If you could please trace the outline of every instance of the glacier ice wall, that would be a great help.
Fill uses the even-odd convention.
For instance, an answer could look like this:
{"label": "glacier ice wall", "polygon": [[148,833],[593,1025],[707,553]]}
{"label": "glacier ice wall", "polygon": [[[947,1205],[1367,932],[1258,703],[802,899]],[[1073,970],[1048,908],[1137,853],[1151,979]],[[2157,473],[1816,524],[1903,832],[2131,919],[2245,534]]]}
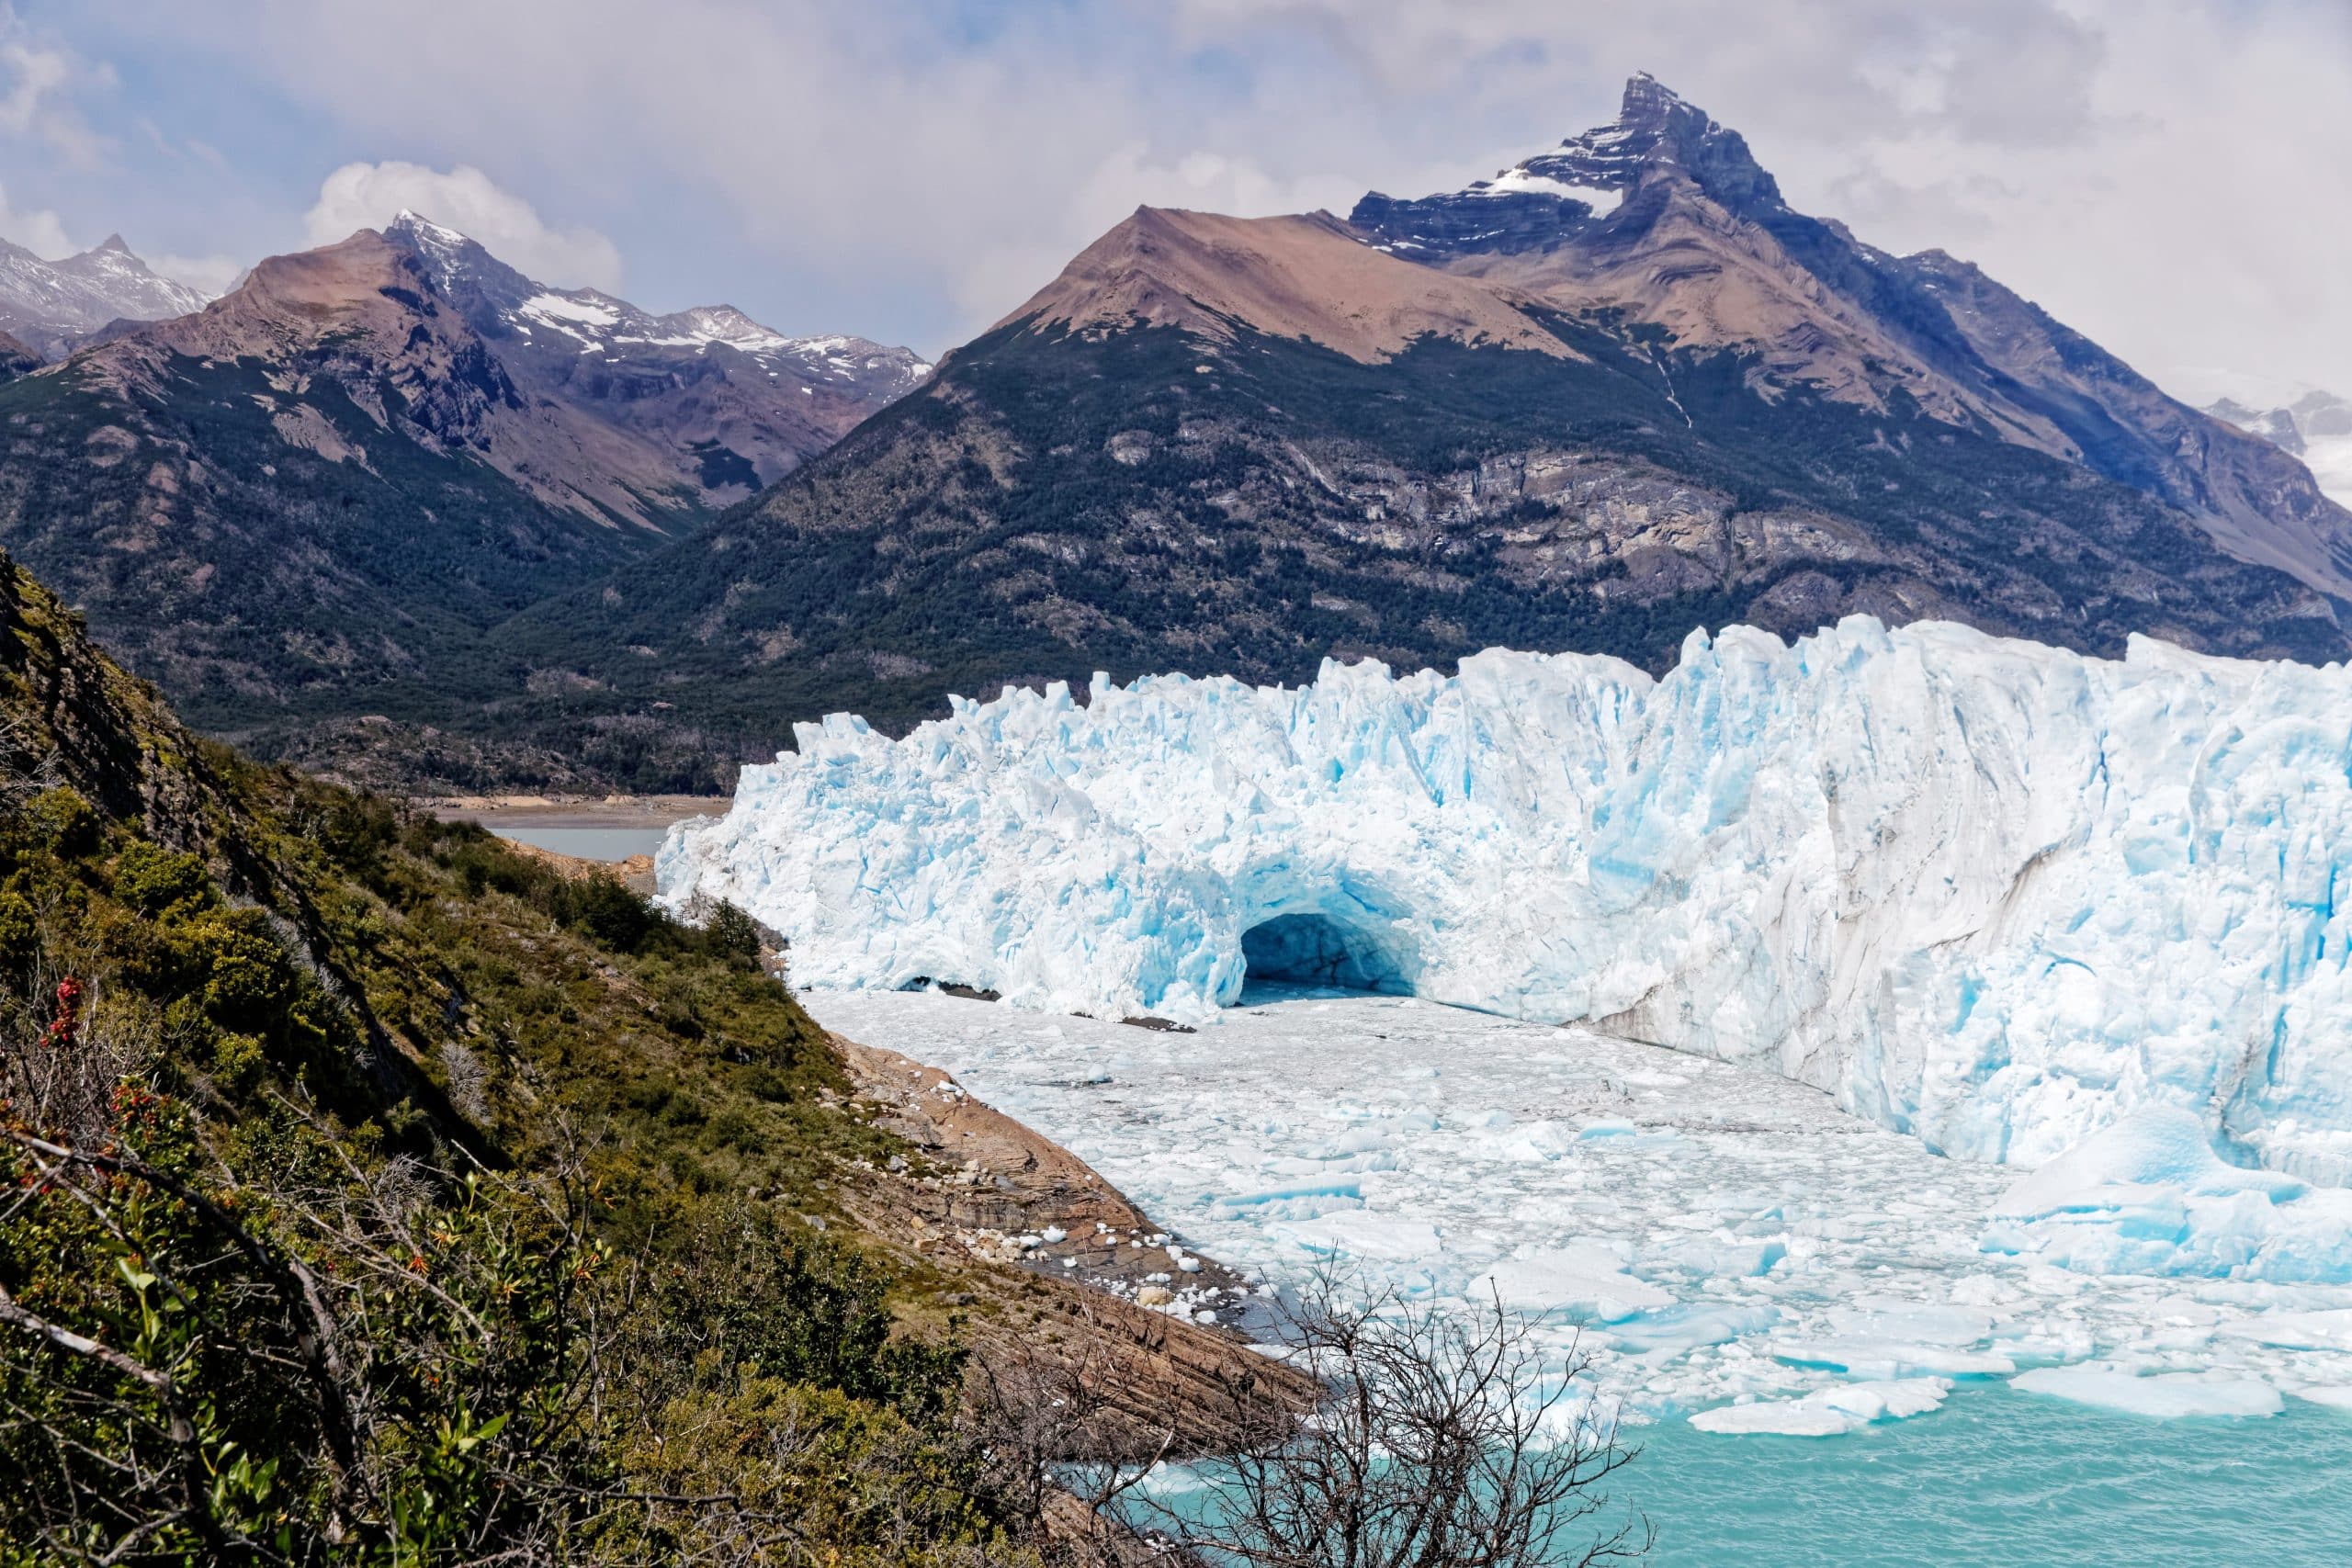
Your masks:
{"label": "glacier ice wall", "polygon": [[991,988],[1029,1008],[1198,1021],[1239,995],[1246,951],[1317,952],[1367,983],[1522,1018],[1577,1021],[1713,1057],[1754,1061],[1833,1092],[1846,1107],[1956,1155],[2038,1164],[2143,1103],[2188,1108],[2239,1157],[2334,1184],[2352,1174],[2352,1004],[2339,886],[2352,846],[2352,673],[2201,657],[2141,638],[2119,663],[1932,623],[1895,631],[1857,617],[1791,645],[1747,627],[1693,637],[1661,680],[1607,657],[1480,653],[1452,677],[1329,663],[1301,690],[1156,676],[1076,705],[1063,688],[971,703],[894,742],[842,715],[797,730],[797,751],[745,772],[730,814],[674,831],[657,862],[664,897],[729,897],[790,936],[794,976],[804,985],[898,987],[923,976]]}

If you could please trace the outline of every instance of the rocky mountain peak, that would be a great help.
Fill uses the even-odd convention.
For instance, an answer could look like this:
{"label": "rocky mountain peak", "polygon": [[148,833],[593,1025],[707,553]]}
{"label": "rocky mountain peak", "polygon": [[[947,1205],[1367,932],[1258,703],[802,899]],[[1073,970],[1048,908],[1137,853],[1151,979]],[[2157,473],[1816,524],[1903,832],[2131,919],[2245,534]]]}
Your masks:
{"label": "rocky mountain peak", "polygon": [[415,259],[436,290],[449,299],[476,329],[492,336],[505,336],[512,313],[542,290],[542,287],[498,259],[483,245],[459,231],[436,223],[405,209],[380,231],[385,240]]}
{"label": "rocky mountain peak", "polygon": [[145,321],[176,317],[202,309],[208,295],[153,273],[116,232],[95,248],[55,261],[46,261],[30,251],[0,240],[0,327],[48,356],[62,357],[82,340],[119,321]]}
{"label": "rocky mountain peak", "polygon": [[1781,207],[1777,183],[1755,160],[1743,138],[1645,73],[1627,83],[1617,118],[1455,192],[1406,201],[1372,192],[1357,204],[1350,221],[1385,240],[1384,249],[1439,255],[1540,248],[1606,225],[1652,179],[1688,181],[1723,207],[1740,214]]}
{"label": "rocky mountain peak", "polygon": [[423,256],[437,258],[453,265],[470,249],[481,249],[470,238],[458,231],[435,223],[411,209],[404,209],[380,231],[385,238]]}
{"label": "rocky mountain peak", "polygon": [[1558,149],[1529,160],[1523,168],[1565,182],[1622,192],[1635,188],[1655,171],[1677,172],[1697,183],[1709,196],[1735,209],[1781,201],[1776,181],[1757,163],[1743,138],[1644,72],[1627,82],[1616,119],[1564,141]]}
{"label": "rocky mountain peak", "polygon": [[2352,508],[2352,400],[2324,389],[2302,386],[2266,385],[2253,378],[2233,378],[2240,383],[2233,393],[2203,406],[2203,412],[2301,460],[2322,490],[2340,504]]}

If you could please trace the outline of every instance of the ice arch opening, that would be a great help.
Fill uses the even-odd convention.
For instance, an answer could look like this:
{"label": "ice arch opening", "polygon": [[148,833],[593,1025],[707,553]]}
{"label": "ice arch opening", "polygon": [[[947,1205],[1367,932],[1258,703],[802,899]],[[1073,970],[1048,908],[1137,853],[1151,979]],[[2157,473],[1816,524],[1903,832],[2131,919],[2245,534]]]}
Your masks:
{"label": "ice arch opening", "polygon": [[1266,919],[1243,932],[1244,985],[1268,983],[1408,995],[1414,990],[1401,965],[1378,940],[1362,929],[1320,913],[1291,913]]}

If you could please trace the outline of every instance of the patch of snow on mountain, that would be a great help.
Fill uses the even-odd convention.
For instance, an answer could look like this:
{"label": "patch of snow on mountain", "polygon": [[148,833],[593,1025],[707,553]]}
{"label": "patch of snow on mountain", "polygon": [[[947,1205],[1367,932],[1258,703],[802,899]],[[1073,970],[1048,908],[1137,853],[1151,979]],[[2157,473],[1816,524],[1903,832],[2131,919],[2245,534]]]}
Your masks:
{"label": "patch of snow on mountain", "polygon": [[1531,172],[1522,166],[1509,170],[1490,180],[1475,183],[1465,194],[1476,196],[1497,196],[1531,193],[1550,195],[1577,200],[1588,204],[1595,219],[1608,216],[1623,203],[1623,191],[1578,185]]}
{"label": "patch of snow on mountain", "polygon": [[578,298],[556,293],[543,293],[529,299],[520,308],[522,312],[545,321],[579,322],[601,328],[611,328],[620,321],[620,311],[612,305],[598,299]]}
{"label": "patch of snow on mountain", "polygon": [[730,815],[673,830],[658,858],[664,897],[728,897],[787,935],[801,984],[898,987],[925,976],[992,989],[1030,1009],[1202,1021],[1238,998],[1244,976],[1332,979],[1534,1021],[1581,1021],[1696,1055],[1768,1066],[1944,1153],[2036,1166],[2143,1105],[2185,1107],[2237,1158],[2334,1184],[2352,1174],[2352,671],[2199,657],[2143,638],[2112,662],[1931,622],[1892,632],[1860,616],[1792,645],[1747,627],[1692,637],[1662,680],[1608,657],[1480,653],[1452,677],[1333,664],[1298,691],[1160,676],[1119,688],[1098,677],[1091,708],[1059,687],[973,702],[894,742],[845,715],[797,728],[797,751],[746,770]]}

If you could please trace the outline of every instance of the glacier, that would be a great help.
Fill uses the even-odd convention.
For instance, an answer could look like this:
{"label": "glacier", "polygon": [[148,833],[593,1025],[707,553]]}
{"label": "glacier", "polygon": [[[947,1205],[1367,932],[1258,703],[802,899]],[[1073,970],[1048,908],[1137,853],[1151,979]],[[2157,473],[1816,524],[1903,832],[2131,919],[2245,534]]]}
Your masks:
{"label": "glacier", "polygon": [[[1891,630],[1860,616],[1790,643],[1749,627],[1693,634],[1662,678],[1608,657],[1484,651],[1450,676],[1330,661],[1301,689],[1159,675],[1119,687],[1098,675],[1084,706],[1062,685],[972,701],[895,740],[847,715],[797,728],[795,751],[745,770],[730,812],[673,829],[656,860],[667,904],[728,897],[786,935],[800,986],[889,988],[956,981],[1035,1010],[1205,1023],[1254,979],[1349,986],[1601,1032],[1781,1073],[1944,1154],[2036,1167],[2149,1105],[2188,1112],[2229,1161],[2338,1187],[2352,1176],[2352,1050],[2346,1049],[2347,921],[2336,894],[2352,840],[2352,672],[2228,660],[2137,637],[2116,661],[1929,622]],[[2284,1192],[2212,1193],[2212,1202],[2269,1203]]]}

